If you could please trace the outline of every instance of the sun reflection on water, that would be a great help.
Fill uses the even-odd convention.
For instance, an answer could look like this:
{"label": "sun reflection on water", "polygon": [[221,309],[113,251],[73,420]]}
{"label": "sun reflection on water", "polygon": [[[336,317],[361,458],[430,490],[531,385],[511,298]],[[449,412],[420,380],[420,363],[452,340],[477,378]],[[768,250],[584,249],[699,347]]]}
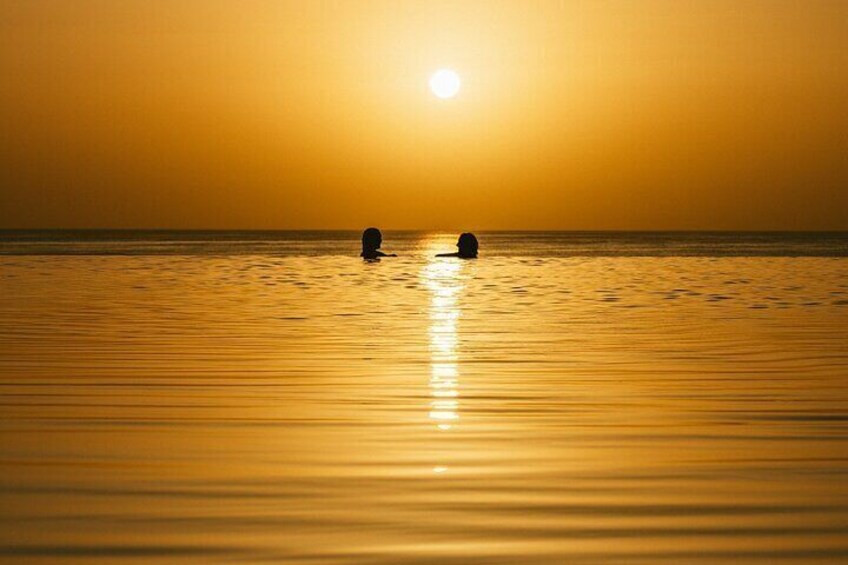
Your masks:
{"label": "sun reflection on water", "polygon": [[[429,385],[431,398],[428,417],[440,432],[449,432],[458,421],[460,417],[458,334],[458,325],[461,313],[458,303],[458,297],[463,287],[460,275],[462,268],[461,262],[448,259],[435,259],[423,269],[422,277],[431,294],[429,312],[430,322],[428,331],[429,335],[430,365],[431,373]],[[438,465],[433,468],[433,473],[445,473],[449,468],[445,465]]]}

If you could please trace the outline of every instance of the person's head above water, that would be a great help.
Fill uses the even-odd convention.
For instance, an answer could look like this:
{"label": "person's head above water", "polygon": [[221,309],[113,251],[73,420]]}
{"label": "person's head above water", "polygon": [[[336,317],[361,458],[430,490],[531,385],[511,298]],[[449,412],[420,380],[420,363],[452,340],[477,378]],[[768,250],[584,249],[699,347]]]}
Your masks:
{"label": "person's head above water", "polygon": [[379,229],[374,227],[369,227],[363,231],[362,238],[362,249],[364,254],[367,251],[375,251],[381,247],[382,241],[382,235]]}
{"label": "person's head above water", "polygon": [[456,257],[468,259],[471,258],[477,258],[479,245],[476,237],[472,233],[466,232],[460,235],[456,246],[459,250],[454,253],[437,254],[436,257]]}
{"label": "person's head above water", "polygon": [[457,256],[465,258],[476,258],[478,254],[478,248],[479,246],[477,238],[471,233],[467,232],[460,235],[457,244],[458,251]]}
{"label": "person's head above water", "polygon": [[361,257],[368,259],[375,259],[381,257],[394,257],[394,254],[389,255],[378,250],[382,244],[382,235],[379,229],[373,227],[369,227],[362,233],[362,248]]}

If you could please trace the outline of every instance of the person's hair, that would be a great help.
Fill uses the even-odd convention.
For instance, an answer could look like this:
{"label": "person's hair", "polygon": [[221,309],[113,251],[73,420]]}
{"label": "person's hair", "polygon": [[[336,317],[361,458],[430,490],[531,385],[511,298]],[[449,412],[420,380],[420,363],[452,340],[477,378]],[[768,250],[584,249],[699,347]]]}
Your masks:
{"label": "person's hair", "polygon": [[466,232],[460,235],[457,245],[461,254],[476,255],[478,251],[479,244],[477,239],[472,233]]}
{"label": "person's hair", "polygon": [[364,250],[366,248],[375,249],[380,248],[382,237],[380,230],[374,227],[369,227],[363,231],[362,238],[362,244]]}

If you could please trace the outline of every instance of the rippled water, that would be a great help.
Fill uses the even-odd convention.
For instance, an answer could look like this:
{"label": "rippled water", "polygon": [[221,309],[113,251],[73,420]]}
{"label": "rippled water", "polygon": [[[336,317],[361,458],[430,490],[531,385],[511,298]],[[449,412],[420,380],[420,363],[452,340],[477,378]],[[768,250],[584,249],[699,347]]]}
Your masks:
{"label": "rippled water", "polygon": [[0,257],[0,561],[78,563],[130,560],[147,563],[515,563],[846,562],[848,553],[848,271],[844,235],[781,246],[778,238],[741,249],[729,243],[682,238],[642,243],[640,254],[615,237],[583,235],[598,253],[567,253],[580,243],[516,234],[483,235],[480,260],[435,259],[433,253],[453,250],[452,235],[408,234],[396,238],[399,258],[370,263],[329,250],[356,251],[344,236],[280,236],[258,242],[236,237],[178,243],[173,237],[86,241],[53,235],[24,241],[6,234]]}

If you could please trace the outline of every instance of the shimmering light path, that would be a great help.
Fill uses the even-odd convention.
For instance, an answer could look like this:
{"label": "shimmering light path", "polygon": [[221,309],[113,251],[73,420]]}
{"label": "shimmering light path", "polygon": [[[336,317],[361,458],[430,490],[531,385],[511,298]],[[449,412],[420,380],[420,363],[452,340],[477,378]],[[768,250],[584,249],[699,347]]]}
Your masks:
{"label": "shimmering light path", "polygon": [[[466,262],[448,258],[441,258],[432,260],[423,270],[423,280],[432,293],[430,313],[431,389],[432,400],[429,415],[441,432],[449,432],[458,421],[460,396],[459,391],[460,363],[458,348],[458,325],[461,312],[457,305],[458,294],[464,289],[460,277]],[[437,473],[444,473],[450,468],[444,464],[438,464],[432,470]]]}

